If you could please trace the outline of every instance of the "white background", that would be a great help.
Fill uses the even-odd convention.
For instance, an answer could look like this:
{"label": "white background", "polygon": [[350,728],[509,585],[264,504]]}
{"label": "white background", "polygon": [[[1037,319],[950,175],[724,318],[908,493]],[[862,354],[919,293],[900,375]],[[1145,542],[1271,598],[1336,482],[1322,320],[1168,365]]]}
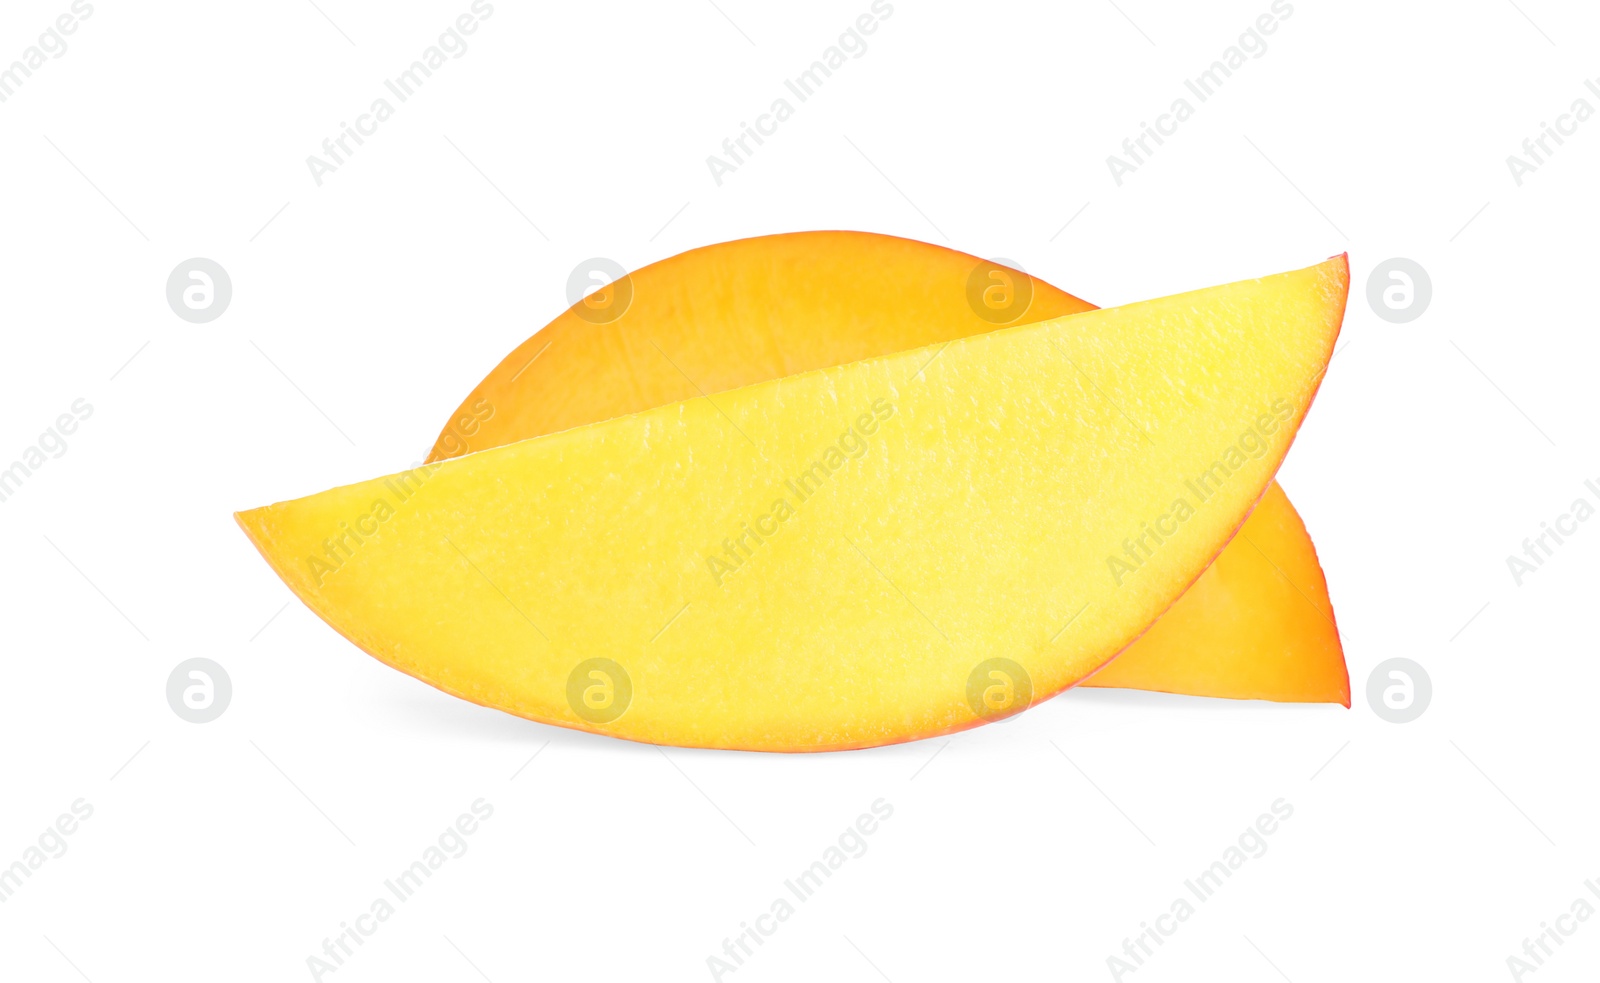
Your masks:
{"label": "white background", "polygon": [[[1129,980],[1506,980],[1507,959],[1600,878],[1594,761],[1596,521],[1517,587],[1505,562],[1600,477],[1594,422],[1597,118],[1518,186],[1505,160],[1581,95],[1600,71],[1600,14],[1552,0],[1380,3],[1299,0],[1269,43],[1119,188],[1105,162],[1268,8],[1268,1],[895,4],[869,43],[719,188],[705,162],[868,8],[867,0],[770,5],[744,0],[496,5],[462,57],[449,62],[320,188],[304,163],[468,7],[468,2],[95,3],[92,17],[0,107],[0,464],[9,464],[80,397],[95,413],[0,509],[0,867],[18,858],[76,798],[95,812],[0,909],[0,977],[21,980],[289,980],[478,797],[494,816],[328,980],[711,979],[711,956],[879,797],[894,817],[729,980],[1111,980],[1107,961],[1277,798],[1294,817]],[[449,698],[366,657],[296,602],[235,527],[231,512],[396,470],[421,458],[456,402],[507,352],[565,306],[564,283],[579,260],[608,255],[630,268],[712,241],[805,228],[866,228],[1004,257],[1103,306],[1300,267],[1349,249],[1354,281],[1342,347],[1281,477],[1319,547],[1347,648],[1356,705],[1288,707],[1107,691],[1071,692],[1003,725],[888,749],[802,757],[658,749],[541,726]],[[168,272],[193,255],[217,260],[234,280],[232,307],[210,325],[180,321],[163,296]],[[1409,325],[1380,321],[1365,300],[1369,271],[1394,255],[1418,260],[1432,275],[1432,306]],[[1434,702],[1414,724],[1384,723],[1364,698],[1373,667],[1399,655],[1427,667]],[[232,675],[233,703],[213,724],[185,723],[166,704],[167,674],[200,655]],[[0,65],[22,54],[69,0],[9,0],[0,11]],[[1537,981],[1592,979],[1600,962],[1600,917],[1556,949]]]}

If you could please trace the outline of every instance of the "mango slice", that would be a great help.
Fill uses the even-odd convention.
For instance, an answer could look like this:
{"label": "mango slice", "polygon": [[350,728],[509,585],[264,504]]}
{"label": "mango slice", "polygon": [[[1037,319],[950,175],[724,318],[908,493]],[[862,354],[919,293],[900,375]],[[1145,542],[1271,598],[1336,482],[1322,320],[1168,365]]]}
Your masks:
{"label": "mango slice", "polygon": [[240,514],[239,522],[273,568],[317,614],[378,659],[458,696],[542,721],[652,743],[791,752],[873,746],[958,731],[1047,698],[1098,670],[1156,620],[1212,562],[1265,491],[1313,397],[1342,322],[1349,272],[1343,256],[1307,269],[1133,305],[1022,325],[687,399]]}
{"label": "mango slice", "polygon": [[1040,281],[966,254],[907,239],[865,233],[825,231],[759,237],[695,249],[652,264],[566,310],[511,353],[468,396],[439,437],[428,460],[435,461],[731,389],[988,332],[1006,326],[1094,310],[1094,306]]}
{"label": "mango slice", "polygon": [[1294,702],[1330,702],[1350,706],[1350,684],[1327,587],[1309,534],[1279,484],[1272,483],[1240,531],[1193,586],[1131,646],[1080,686],[1139,689],[1202,696]]}
{"label": "mango slice", "polygon": [[[435,461],[707,394],[994,330],[1001,323],[1036,321],[1095,309],[1093,305],[1035,277],[946,247],[872,233],[822,230],[760,237],[702,247],[642,268],[564,312],[505,358],[468,396],[439,435],[428,460]],[[1242,699],[1350,704],[1348,677],[1323,575],[1300,517],[1275,482],[1240,533],[1198,580],[1145,635],[1083,684]]]}

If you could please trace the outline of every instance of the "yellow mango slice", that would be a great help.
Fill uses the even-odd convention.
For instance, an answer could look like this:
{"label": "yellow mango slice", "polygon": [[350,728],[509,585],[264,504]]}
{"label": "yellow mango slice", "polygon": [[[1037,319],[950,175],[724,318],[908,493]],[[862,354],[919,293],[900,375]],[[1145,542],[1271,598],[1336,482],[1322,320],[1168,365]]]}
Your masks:
{"label": "yellow mango slice", "polygon": [[550,723],[654,743],[791,752],[872,746],[962,730],[1059,692],[1101,667],[1148,627],[1212,563],[1267,487],[1312,399],[1343,319],[1349,267],[1339,256],[1312,268],[1143,303],[1022,325],[663,405],[241,514],[239,522],[281,578],[326,621],[380,660],[463,698]]}
{"label": "yellow mango slice", "polygon": [[[434,461],[643,410],[674,401],[994,330],[1003,322],[1032,322],[1096,308],[1040,279],[942,246],[870,233],[823,230],[759,237],[699,248],[647,266],[575,305],[513,351],[469,395],[440,434],[428,459]],[[1350,702],[1348,677],[1324,579],[1308,534],[1287,498],[1274,482],[1238,537],[1153,629],[1082,685],[1289,702]]]}

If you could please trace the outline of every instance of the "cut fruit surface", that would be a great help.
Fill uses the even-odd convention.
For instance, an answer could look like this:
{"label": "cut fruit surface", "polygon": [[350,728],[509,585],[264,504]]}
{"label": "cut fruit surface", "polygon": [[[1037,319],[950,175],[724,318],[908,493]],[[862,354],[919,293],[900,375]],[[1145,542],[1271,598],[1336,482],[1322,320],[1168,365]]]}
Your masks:
{"label": "cut fruit surface", "polygon": [[766,236],[695,249],[657,262],[602,290],[596,307],[579,301],[514,350],[468,396],[441,433],[429,457],[430,462],[744,386],[992,331],[1001,326],[1093,310],[1095,306],[1043,283],[1003,269],[963,253],[897,237],[832,231]]}
{"label": "cut fruit surface", "polygon": [[[517,348],[474,389],[442,431],[428,460],[445,459],[694,397],[987,332],[1004,322],[1027,323],[1095,309],[1093,305],[1038,278],[941,246],[872,233],[829,231],[766,236],[702,247],[647,266],[564,313]],[[1349,704],[1348,679],[1325,582],[1309,537],[1288,499],[1274,482],[1241,533],[1149,632],[1083,684],[1230,698]]]}
{"label": "cut fruit surface", "polygon": [[1193,586],[1128,649],[1079,685],[1139,689],[1203,696],[1295,702],[1330,702],[1350,706],[1349,680],[1326,583],[1309,535],[1280,485],[1272,483],[1240,531]]}
{"label": "cut fruit surface", "polygon": [[771,750],[817,750],[885,744],[964,729],[989,718],[999,671],[1021,707],[1082,680],[1133,641],[1210,565],[1266,489],[1313,397],[1342,320],[1349,270],[1342,256],[1312,268],[1138,304],[1008,328],[663,405],[241,514],[239,522],[282,578],[325,620],[379,659],[463,698],[552,723],[658,744]]}

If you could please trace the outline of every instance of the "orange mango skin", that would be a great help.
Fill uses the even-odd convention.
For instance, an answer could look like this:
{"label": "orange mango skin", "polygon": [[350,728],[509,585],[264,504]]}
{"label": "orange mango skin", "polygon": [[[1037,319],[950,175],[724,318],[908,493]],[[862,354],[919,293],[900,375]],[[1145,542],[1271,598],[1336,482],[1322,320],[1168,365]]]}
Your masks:
{"label": "orange mango skin", "polygon": [[[1094,310],[1095,306],[1037,278],[1013,271],[980,270],[979,287],[1032,293],[1027,307],[1005,322],[982,317],[982,292],[972,286],[980,258],[927,243],[870,233],[827,231],[766,236],[703,247],[651,264],[563,313],[507,356],[462,403],[432,448],[430,462],[781,377],[925,346],[1009,326]],[[1274,481],[1235,537],[1172,607],[1112,662],[1079,684],[1238,699],[1351,704],[1348,675],[1323,573],[1304,523]],[[632,292],[624,312],[610,321],[604,305]]]}

